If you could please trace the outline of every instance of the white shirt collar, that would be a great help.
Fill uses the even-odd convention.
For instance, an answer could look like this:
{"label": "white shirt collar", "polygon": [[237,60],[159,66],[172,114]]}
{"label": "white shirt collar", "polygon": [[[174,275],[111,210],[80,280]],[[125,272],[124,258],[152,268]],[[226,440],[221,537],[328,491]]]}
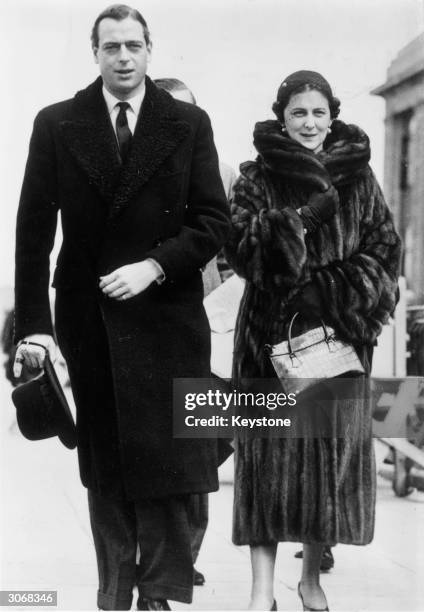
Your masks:
{"label": "white shirt collar", "polygon": [[[130,107],[137,118],[144,98],[145,94],[145,83],[144,81],[142,91],[138,94],[125,101],[130,105]],[[109,114],[113,111],[118,103],[123,101],[117,98],[106,89],[103,84],[102,90],[104,98],[106,102]]]}

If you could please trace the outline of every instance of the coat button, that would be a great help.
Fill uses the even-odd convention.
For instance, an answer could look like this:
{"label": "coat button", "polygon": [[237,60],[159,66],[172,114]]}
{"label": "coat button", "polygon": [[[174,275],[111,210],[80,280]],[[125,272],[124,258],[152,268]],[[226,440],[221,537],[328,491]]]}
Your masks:
{"label": "coat button", "polygon": [[170,210],[169,209],[165,209],[164,212],[164,214],[170,214]]}

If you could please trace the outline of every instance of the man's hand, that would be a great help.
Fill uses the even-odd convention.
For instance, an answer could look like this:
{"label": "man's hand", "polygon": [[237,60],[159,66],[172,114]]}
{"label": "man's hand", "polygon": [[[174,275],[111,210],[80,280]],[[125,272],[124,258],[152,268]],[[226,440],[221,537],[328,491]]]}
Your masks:
{"label": "man's hand", "polygon": [[122,266],[109,274],[100,278],[99,286],[103,293],[109,297],[121,301],[126,300],[137,295],[143,291],[160,276],[160,272],[158,268],[152,261],[145,260],[137,263]]}
{"label": "man's hand", "polygon": [[[46,350],[48,350],[52,360],[55,358],[56,346],[52,336],[45,334],[31,334],[33,335],[26,336],[18,346],[15,357],[13,371],[15,378],[20,378],[22,371],[22,367],[24,363],[29,367],[35,370],[43,368],[44,361],[46,354]],[[32,342],[37,344],[27,344],[27,342]]]}

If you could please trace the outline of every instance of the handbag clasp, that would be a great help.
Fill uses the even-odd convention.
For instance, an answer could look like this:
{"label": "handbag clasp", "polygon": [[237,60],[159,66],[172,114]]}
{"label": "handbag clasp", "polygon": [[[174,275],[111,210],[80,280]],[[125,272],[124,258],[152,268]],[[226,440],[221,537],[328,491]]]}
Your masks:
{"label": "handbag clasp", "polygon": [[338,351],[336,341],[334,335],[330,335],[325,339],[328,347],[329,352],[331,352],[332,353]]}
{"label": "handbag clasp", "polygon": [[301,365],[301,363],[299,359],[294,352],[290,352],[289,355],[289,356],[291,360],[291,364],[293,369],[295,368],[299,368]]}

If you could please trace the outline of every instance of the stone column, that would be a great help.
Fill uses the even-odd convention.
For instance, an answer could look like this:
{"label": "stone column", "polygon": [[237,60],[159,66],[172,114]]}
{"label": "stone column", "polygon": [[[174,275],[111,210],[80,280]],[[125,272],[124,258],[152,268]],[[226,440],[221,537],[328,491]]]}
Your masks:
{"label": "stone column", "polygon": [[413,253],[411,269],[412,273],[410,281],[411,287],[420,303],[424,303],[424,101],[415,107],[414,112],[410,125],[410,153],[409,157],[410,163],[409,179],[410,185],[411,219],[411,223],[413,243]]}

